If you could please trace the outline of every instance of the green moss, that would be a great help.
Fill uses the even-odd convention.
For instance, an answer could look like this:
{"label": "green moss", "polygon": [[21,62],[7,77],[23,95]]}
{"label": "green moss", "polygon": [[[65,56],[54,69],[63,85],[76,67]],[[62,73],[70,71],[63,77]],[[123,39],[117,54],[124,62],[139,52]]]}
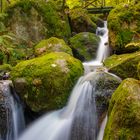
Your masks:
{"label": "green moss", "polygon": [[27,103],[33,111],[47,111],[60,108],[61,107],[63,107],[66,102],[71,90],[74,85],[76,81],[83,73],[83,67],[80,61],[65,53],[61,52],[57,52],[55,53],[50,53],[41,57],[35,58],[31,60],[24,61],[15,66],[11,73],[11,78],[14,82],[18,78],[23,78],[27,81],[27,85],[26,92],[23,93],[25,94],[19,93],[19,94],[23,100]]}
{"label": "green moss", "polygon": [[106,59],[104,63],[107,68],[108,68],[110,72],[114,73],[120,77],[124,79],[127,78],[134,78],[138,79],[137,66],[140,60],[140,52],[136,52],[136,53],[127,54],[117,55],[113,55],[110,57]]}
{"label": "green moss", "polygon": [[108,21],[109,35],[111,48],[112,47],[114,48],[112,49],[118,53],[126,53],[127,51],[127,49],[125,49],[125,45],[126,45],[131,42],[139,40],[139,36],[138,35],[140,32],[140,13],[139,14],[140,7],[140,3],[136,5],[137,4],[133,5],[131,2],[131,4],[123,5],[122,4],[118,6],[110,12],[109,16],[108,17]]}
{"label": "green moss", "polygon": [[132,140],[137,139],[135,140],[140,140],[140,103],[139,105],[140,100],[139,95],[140,95],[139,90],[140,92],[140,82],[134,79],[130,78],[125,80],[124,80],[114,93],[111,99],[109,106],[109,110],[108,114],[109,116],[104,136],[104,140]]}
{"label": "green moss", "polygon": [[65,52],[71,55],[72,55],[72,51],[70,47],[64,42],[64,40],[53,37],[50,38],[46,40],[43,40],[38,44],[35,46],[35,53],[38,57],[38,55],[46,54],[52,52]]}
{"label": "green moss", "polygon": [[94,34],[92,33],[86,32],[81,33],[77,34],[71,38],[70,39],[70,44],[73,51],[74,56],[79,59],[83,61],[89,60],[93,59],[96,55],[96,53],[100,40],[100,38]]}

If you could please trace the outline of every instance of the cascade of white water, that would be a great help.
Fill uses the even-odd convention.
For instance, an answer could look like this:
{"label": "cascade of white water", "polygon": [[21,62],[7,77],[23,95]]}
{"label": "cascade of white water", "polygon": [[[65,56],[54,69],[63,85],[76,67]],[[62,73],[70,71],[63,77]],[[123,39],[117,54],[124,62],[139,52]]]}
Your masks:
{"label": "cascade of white water", "polygon": [[[0,133],[0,139],[3,140],[17,140],[18,136],[22,130],[23,130],[25,125],[24,120],[23,112],[21,104],[18,103],[18,97],[15,101],[14,96],[17,96],[12,94],[15,94],[12,88],[12,82],[9,80],[3,80],[5,81],[0,81],[0,88],[2,99],[3,100],[0,100],[1,107],[3,107],[3,112],[7,114],[6,117],[5,121],[3,122],[1,127],[4,129],[5,133],[3,136],[3,134],[1,135]],[[0,121],[2,121],[1,119]],[[4,127],[6,128],[3,128]]]}
{"label": "cascade of white water", "polygon": [[101,125],[100,130],[98,135],[97,140],[103,140],[104,132],[107,121],[107,114],[103,121]]}
{"label": "cascade of white water", "polygon": [[83,64],[85,69],[85,74],[90,73],[88,72],[93,71],[97,68],[102,66],[103,65],[102,63],[105,58],[107,58],[107,57],[109,54],[108,38],[108,34],[107,21],[104,21],[104,27],[100,28],[102,27],[98,27],[96,31],[96,34],[100,37],[100,41],[99,46],[97,52],[96,59],[88,62],[84,62]]}
{"label": "cascade of white water", "polygon": [[[97,120],[96,105],[95,96],[94,96],[97,91],[98,94],[98,92],[97,88],[95,91],[95,87],[93,83],[95,82],[95,86],[97,81],[96,80],[91,84],[89,78],[90,76],[94,74],[89,72],[92,72],[91,67],[97,67],[102,66],[102,61],[107,57],[108,53],[108,34],[107,23],[105,20],[103,28],[98,28],[97,31],[97,35],[99,35],[101,40],[99,46],[97,53],[96,59],[90,62],[84,63],[83,63],[85,68],[86,74],[88,73],[90,74],[83,76],[85,77],[81,77],[75,86],[73,90],[67,106],[60,110],[52,112],[42,117],[28,128],[25,132],[19,139],[20,140],[73,140],[97,140],[97,124]],[[101,126],[100,132],[98,136],[98,140],[102,140],[105,126],[105,123],[106,119],[104,120]]]}
{"label": "cascade of white water", "polygon": [[[83,82],[83,78],[81,78],[76,85],[73,91],[67,106],[64,108],[58,111],[55,111],[51,113],[46,115],[40,119],[28,129],[26,131],[24,134],[19,140],[47,140],[67,140],[72,139],[71,136],[72,135],[71,133],[72,125],[74,121],[75,118],[79,112],[83,112],[85,110],[85,106],[87,106],[87,114],[85,115],[89,116],[87,120],[84,120],[90,122],[88,123],[89,129],[92,131],[87,130],[87,132],[82,132],[86,135],[83,135],[87,137],[92,137],[93,140],[96,140],[96,135],[97,131],[96,126],[97,121],[96,111],[95,101],[93,102],[92,100],[92,104],[89,104],[89,99],[90,101],[92,96],[93,90],[93,88],[88,80]],[[77,130],[76,135],[82,131],[80,129],[80,132],[78,131]],[[78,120],[80,120],[80,118],[78,115]],[[84,126],[85,123],[86,122],[82,122]],[[81,136],[80,134],[79,137]]]}

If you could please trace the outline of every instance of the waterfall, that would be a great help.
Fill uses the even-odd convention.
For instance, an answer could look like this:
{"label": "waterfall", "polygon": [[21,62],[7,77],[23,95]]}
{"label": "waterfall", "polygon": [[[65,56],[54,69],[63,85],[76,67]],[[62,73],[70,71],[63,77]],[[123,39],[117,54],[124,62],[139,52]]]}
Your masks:
{"label": "waterfall", "polygon": [[83,64],[85,69],[85,74],[89,73],[90,71],[94,71],[96,68],[101,67],[102,67],[103,63],[102,65],[103,60],[104,60],[109,56],[109,52],[108,39],[108,34],[107,21],[104,21],[104,27],[98,27],[96,31],[96,36],[97,34],[100,38],[100,42],[99,45],[97,52],[96,59],[88,62],[84,62]]}
{"label": "waterfall", "polygon": [[[92,140],[96,140],[97,132],[96,124],[97,122],[97,117],[95,111],[96,113],[95,99],[93,93],[94,93],[93,88],[89,81],[83,81],[83,77],[79,79],[79,80],[72,92],[70,99],[66,107],[58,111],[55,111],[46,115],[40,119],[28,129],[26,131],[22,137],[18,140],[46,140],[73,140],[78,138],[81,139],[81,133],[83,136],[83,140],[87,140],[92,138]],[[80,125],[84,126],[83,127],[82,129]]]}
{"label": "waterfall", "polygon": [[97,140],[102,140],[103,138],[105,128],[107,121],[107,114],[103,121],[101,125],[100,130],[98,135]]}
{"label": "waterfall", "polygon": [[24,128],[25,125],[24,121],[23,110],[18,97],[15,93],[12,86],[12,82],[9,80],[3,80],[5,81],[0,81],[0,110],[1,114],[0,115],[0,140],[17,140],[18,136]]}
{"label": "waterfall", "polygon": [[[105,20],[104,24],[104,28],[99,28],[98,26],[97,33],[98,34],[101,40],[98,49],[96,59],[90,62],[87,62],[83,63],[86,72],[85,76],[84,76],[79,79],[72,92],[69,100],[67,105],[63,108],[59,110],[48,113],[43,116],[25,130],[25,131],[18,140],[102,140],[105,127],[107,119],[107,116],[104,120],[101,125],[100,127],[98,123],[99,119],[98,120],[99,114],[97,113],[96,96],[101,94],[100,93],[100,92],[104,92],[104,88],[103,90],[96,85],[100,85],[99,84],[103,74],[99,74],[98,72],[94,70],[102,66],[102,62],[108,55],[108,34],[107,23]],[[117,80],[121,80],[120,79],[112,74],[106,72],[106,69],[102,70],[109,75],[117,79]],[[106,90],[110,93],[114,92],[113,91],[112,89],[105,89]],[[95,72],[90,72],[93,71]]]}

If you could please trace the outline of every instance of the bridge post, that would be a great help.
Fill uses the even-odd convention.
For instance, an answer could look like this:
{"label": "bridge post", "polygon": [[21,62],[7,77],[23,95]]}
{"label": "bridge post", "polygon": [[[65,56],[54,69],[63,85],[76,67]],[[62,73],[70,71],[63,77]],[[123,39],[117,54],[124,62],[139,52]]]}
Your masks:
{"label": "bridge post", "polygon": [[101,7],[103,7],[107,4],[105,4],[105,0],[102,0],[101,3]]}

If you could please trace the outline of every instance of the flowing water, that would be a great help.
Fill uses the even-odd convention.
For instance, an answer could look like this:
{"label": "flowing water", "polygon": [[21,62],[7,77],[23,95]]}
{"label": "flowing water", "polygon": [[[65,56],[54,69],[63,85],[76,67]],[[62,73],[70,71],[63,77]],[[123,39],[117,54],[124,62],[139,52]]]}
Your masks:
{"label": "flowing water", "polygon": [[108,35],[107,22],[104,22],[105,27],[101,28],[97,28],[97,35],[99,35],[101,40],[100,43],[99,48],[97,52],[97,56],[95,60],[88,62],[83,63],[85,68],[86,74],[85,76],[81,77],[75,86],[73,90],[70,98],[67,105],[62,109],[57,111],[51,112],[47,114],[42,117],[37,121],[30,126],[19,139],[20,140],[102,140],[106,121],[107,119],[104,120],[99,131],[98,125],[98,121],[96,104],[95,95],[98,91],[94,85],[96,85],[97,81],[98,80],[93,80],[91,85],[90,79],[88,80],[91,75],[96,73],[97,72],[89,73],[92,71],[102,66],[102,62],[108,55]]}
{"label": "flowing water", "polygon": [[95,69],[103,66],[103,60],[109,56],[109,52],[108,39],[108,34],[107,23],[108,22],[104,21],[104,26],[103,28],[99,27],[97,28],[96,33],[100,38],[100,41],[99,46],[97,52],[96,59],[89,62],[85,62],[83,63],[85,70],[85,74],[89,73],[90,72],[95,70]]}
{"label": "flowing water", "polygon": [[24,120],[23,111],[22,106],[19,99],[15,93],[12,86],[12,82],[9,80],[3,80],[5,81],[0,81],[0,110],[1,114],[0,115],[0,140],[17,140],[18,136],[24,128],[25,125]]}

